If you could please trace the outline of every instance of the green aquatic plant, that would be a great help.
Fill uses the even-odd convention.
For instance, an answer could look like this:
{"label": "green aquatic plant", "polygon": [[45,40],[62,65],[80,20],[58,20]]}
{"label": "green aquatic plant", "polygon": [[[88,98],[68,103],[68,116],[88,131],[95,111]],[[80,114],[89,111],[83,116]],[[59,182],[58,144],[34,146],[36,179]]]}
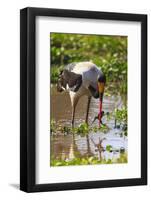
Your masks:
{"label": "green aquatic plant", "polygon": [[89,126],[85,123],[81,123],[78,127],[73,128],[72,131],[77,134],[84,134],[82,135],[88,134],[90,129],[89,130]]}
{"label": "green aquatic plant", "polygon": [[57,122],[53,119],[51,119],[50,126],[50,131],[52,135],[60,134],[60,133],[65,135],[68,134],[69,134],[71,133],[75,130],[67,126],[63,126],[59,124],[57,124]]}
{"label": "green aquatic plant", "polygon": [[57,83],[58,79],[60,73],[63,68],[62,66],[57,66],[59,67],[53,66],[51,68],[51,83]]}
{"label": "green aquatic plant", "polygon": [[114,115],[115,119],[119,122],[127,122],[127,108],[125,107],[120,108],[122,109],[117,109],[117,107],[114,111]]}
{"label": "green aquatic plant", "polygon": [[[98,131],[100,131],[104,133],[107,133],[109,131],[109,127],[105,124],[101,124],[101,125],[102,126],[98,127]],[[93,129],[93,128],[92,127],[92,129]]]}
{"label": "green aquatic plant", "polygon": [[101,159],[101,160],[94,156],[86,157],[81,157],[70,159],[61,160],[57,159],[52,159],[51,157],[50,166],[62,166],[79,165],[85,165],[102,164],[111,164],[115,163],[113,164],[120,163],[127,163],[127,154],[125,153],[121,153],[119,158],[115,159]]}
{"label": "green aquatic plant", "polygon": [[121,153],[120,156],[121,157],[117,159],[117,163],[127,163],[128,161],[127,153]]}
{"label": "green aquatic plant", "polygon": [[[115,119],[115,128],[119,128],[118,127],[122,129],[124,135],[127,136],[128,132],[127,131],[127,107],[122,107],[122,109],[115,109],[113,115]],[[118,125],[116,124],[119,123]]]}
{"label": "green aquatic plant", "polygon": [[67,126],[56,125],[58,124],[55,122],[56,121],[52,119],[50,125],[51,134],[55,134],[60,133],[65,135],[68,134],[78,134],[82,136],[84,136],[88,134],[88,133],[93,131],[93,132],[97,133],[95,132],[100,132],[107,133],[109,129],[109,127],[105,124],[101,124],[101,126],[100,127],[96,126],[92,127],[88,126],[89,125],[85,123],[81,123],[79,126],[72,128],[69,127]]}
{"label": "green aquatic plant", "polygon": [[115,122],[114,125],[114,128],[119,129],[120,129],[122,130],[121,135],[122,137],[124,133],[125,136],[127,136],[127,107],[125,106],[124,105],[121,109],[115,108],[114,111],[109,113],[109,111],[106,115],[107,122],[108,120],[109,122],[112,118]]}
{"label": "green aquatic plant", "polygon": [[51,119],[50,126],[50,132],[53,133],[55,132],[56,128],[56,123],[54,119]]}
{"label": "green aquatic plant", "polygon": [[[101,126],[99,127],[95,125],[96,126],[89,126],[85,123],[82,123],[78,126],[73,128],[66,126],[59,125],[54,121],[56,120],[52,119],[50,125],[50,129],[52,134],[54,134],[61,133],[65,135],[68,134],[78,134],[82,136],[84,136],[88,134],[90,132],[94,132],[94,133],[98,132],[107,133],[109,130],[109,126],[108,128],[107,124],[101,124]],[[121,137],[123,137],[123,135],[127,136],[127,107],[121,107],[123,108],[119,109],[116,108],[113,112],[105,114],[106,118],[108,121],[114,118],[115,122],[114,128],[121,129]]]}
{"label": "green aquatic plant", "polygon": [[63,126],[63,127],[62,131],[67,134],[69,134],[71,132],[71,128],[67,127],[68,126]]}
{"label": "green aquatic plant", "polygon": [[106,151],[110,152],[112,150],[112,146],[111,145],[107,145],[106,147]]}
{"label": "green aquatic plant", "polygon": [[110,36],[90,35],[74,34],[70,34],[50,33],[51,45],[51,49],[50,47],[51,55],[51,82],[56,83],[58,79],[59,73],[59,67],[73,62],[90,61],[94,62],[98,67],[101,67],[102,71],[106,74],[107,82],[106,81],[107,86],[112,85],[109,83],[117,82],[118,79],[119,85],[119,90],[126,94],[127,90],[127,37],[123,36]]}

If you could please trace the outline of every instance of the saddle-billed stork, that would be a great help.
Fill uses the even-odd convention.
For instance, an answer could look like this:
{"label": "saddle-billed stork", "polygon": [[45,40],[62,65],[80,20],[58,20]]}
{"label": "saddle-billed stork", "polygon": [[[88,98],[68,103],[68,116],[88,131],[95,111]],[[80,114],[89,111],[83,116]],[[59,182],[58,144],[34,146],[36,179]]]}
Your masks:
{"label": "saddle-billed stork", "polygon": [[72,127],[74,127],[74,122],[75,112],[76,106],[80,97],[84,95],[88,96],[88,100],[86,116],[85,122],[88,123],[88,116],[91,98],[91,97],[98,98],[99,98],[100,102],[99,115],[98,113],[99,123],[99,127],[100,125],[102,114],[102,105],[104,89],[105,84],[106,80],[105,76],[101,70],[101,69],[97,67],[94,63],[90,62],[80,62],[76,63],[71,63],[64,67],[64,70],[61,71],[58,79],[57,88],[58,91],[61,92],[68,89],[71,100],[72,110]]}

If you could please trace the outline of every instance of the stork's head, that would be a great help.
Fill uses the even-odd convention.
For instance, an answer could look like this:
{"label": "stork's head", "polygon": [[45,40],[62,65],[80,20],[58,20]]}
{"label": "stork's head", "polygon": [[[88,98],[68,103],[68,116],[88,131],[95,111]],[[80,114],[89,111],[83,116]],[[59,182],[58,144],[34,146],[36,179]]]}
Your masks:
{"label": "stork's head", "polygon": [[106,81],[106,78],[104,74],[102,73],[98,78],[98,86],[99,96],[102,101],[105,85]]}

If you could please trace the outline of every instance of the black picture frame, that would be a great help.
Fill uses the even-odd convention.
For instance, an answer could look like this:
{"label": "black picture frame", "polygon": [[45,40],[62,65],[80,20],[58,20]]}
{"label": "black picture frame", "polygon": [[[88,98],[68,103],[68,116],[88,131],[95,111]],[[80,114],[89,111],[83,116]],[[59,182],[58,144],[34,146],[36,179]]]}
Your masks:
{"label": "black picture frame", "polygon": [[[20,190],[27,192],[39,192],[48,191],[81,189],[98,188],[143,185],[147,185],[147,15],[139,14],[114,13],[108,12],[102,12],[70,10],[57,9],[39,8],[35,8],[29,7],[21,10],[20,13]],[[116,180],[107,180],[80,182],[61,183],[45,184],[35,184],[35,173],[36,169],[35,156],[36,152],[35,148],[36,142],[35,144],[36,131],[35,127],[36,123],[35,118],[35,113],[36,109],[35,104],[36,100],[35,89],[36,76],[35,74],[36,70],[35,59],[35,18],[38,16],[49,16],[60,17],[92,19],[115,20],[135,22],[141,22],[141,156],[141,178],[124,179]]]}

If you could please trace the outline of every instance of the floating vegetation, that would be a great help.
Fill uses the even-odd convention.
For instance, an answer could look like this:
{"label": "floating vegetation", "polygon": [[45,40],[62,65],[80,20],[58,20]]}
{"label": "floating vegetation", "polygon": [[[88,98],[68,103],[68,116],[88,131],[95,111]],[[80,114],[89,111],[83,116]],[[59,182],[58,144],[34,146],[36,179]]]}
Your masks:
{"label": "floating vegetation", "polygon": [[50,132],[53,133],[55,132],[56,128],[56,123],[54,119],[51,119],[50,126]]}
{"label": "floating vegetation", "polygon": [[120,83],[118,89],[126,94],[127,90],[127,37],[123,36],[104,36],[94,35],[70,34],[50,33],[51,43],[51,82],[56,84],[59,74],[60,66],[64,66],[67,64],[74,62],[78,62],[86,60],[90,60],[96,64],[96,65],[101,67],[102,71],[106,74],[107,80],[107,84],[110,86],[109,82],[117,82],[118,79]]}
{"label": "floating vegetation", "polygon": [[50,125],[51,134],[54,135],[58,134],[56,133],[61,133],[65,135],[68,134],[81,134],[79,135],[84,136],[88,134],[88,133],[93,131],[94,132],[98,132],[98,131],[100,132],[107,133],[109,129],[109,127],[107,125],[103,124],[102,123],[100,127],[95,126],[93,127],[88,126],[86,123],[82,123],[77,127],[72,128],[65,126],[58,126],[56,122],[52,118]]}
{"label": "floating vegetation", "polygon": [[90,156],[92,157],[83,157],[79,158],[67,159],[63,160],[51,159],[50,166],[62,166],[79,165],[85,165],[102,164],[112,164],[123,163],[127,163],[128,159],[127,161],[127,154],[125,153],[121,153],[119,158],[115,159],[101,159],[101,160],[96,157]]}
{"label": "floating vegetation", "polygon": [[125,122],[126,124],[127,120],[127,108],[126,107],[122,107],[122,109],[115,109],[113,114],[115,118],[118,122]]}
{"label": "floating vegetation", "polygon": [[[54,119],[52,119],[50,125],[51,134],[54,135],[58,133],[61,133],[65,135],[68,134],[79,134],[82,136],[84,136],[88,134],[88,133],[93,131],[94,133],[99,132],[106,133],[108,132],[110,128],[105,124],[101,124],[101,126],[99,127],[95,125],[96,126],[89,126],[85,123],[82,123],[78,126],[73,128],[66,126],[62,126],[57,124]],[[121,129],[121,137],[123,137],[123,135],[127,136],[127,108],[125,107],[120,108],[122,109],[116,109],[112,112],[103,113],[105,114],[103,115],[106,116],[107,121],[114,119],[115,121],[114,128],[119,129]]]}
{"label": "floating vegetation", "polygon": [[84,135],[89,133],[90,129],[90,128],[86,123],[82,123],[77,127],[74,128],[70,131],[74,131],[72,132],[78,134],[83,134]]}
{"label": "floating vegetation", "polygon": [[115,127],[113,128],[121,128],[123,132],[124,135],[127,136],[127,109],[126,107],[122,107],[122,109],[115,109],[113,113],[113,117],[115,118]]}
{"label": "floating vegetation", "polygon": [[111,152],[112,150],[112,146],[111,145],[107,145],[106,147],[106,151]]}

